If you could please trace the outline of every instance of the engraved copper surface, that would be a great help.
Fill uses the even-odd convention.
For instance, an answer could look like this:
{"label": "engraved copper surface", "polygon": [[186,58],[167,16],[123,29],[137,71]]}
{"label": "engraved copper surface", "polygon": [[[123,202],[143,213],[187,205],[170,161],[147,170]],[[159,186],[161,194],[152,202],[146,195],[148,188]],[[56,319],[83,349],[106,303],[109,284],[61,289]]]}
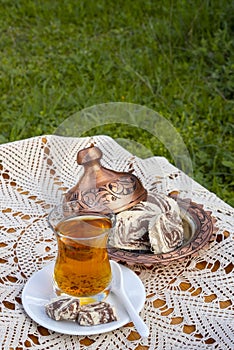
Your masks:
{"label": "engraved copper surface", "polygon": [[212,238],[212,234],[216,232],[215,222],[216,220],[212,217],[211,212],[204,210],[202,205],[191,202],[189,199],[183,200],[176,199],[184,217],[184,229],[191,232],[186,234],[187,236],[183,245],[175,250],[167,253],[157,254],[143,252],[131,251],[109,247],[109,255],[113,260],[126,262],[131,265],[136,264],[142,264],[149,266],[156,263],[167,264],[171,262],[181,260],[188,256],[194,255],[208,244]]}
{"label": "engraved copper surface", "polygon": [[106,168],[102,166],[100,160],[102,156],[102,151],[93,145],[78,152],[77,159],[78,164],[84,166],[84,174],[75,186],[66,193],[65,197],[65,201],[70,202],[68,201],[79,200],[83,205],[83,207],[89,207],[101,203],[109,207],[115,213],[128,209],[141,201],[146,199],[147,193],[140,180],[136,176],[131,173],[125,172],[117,172]]}

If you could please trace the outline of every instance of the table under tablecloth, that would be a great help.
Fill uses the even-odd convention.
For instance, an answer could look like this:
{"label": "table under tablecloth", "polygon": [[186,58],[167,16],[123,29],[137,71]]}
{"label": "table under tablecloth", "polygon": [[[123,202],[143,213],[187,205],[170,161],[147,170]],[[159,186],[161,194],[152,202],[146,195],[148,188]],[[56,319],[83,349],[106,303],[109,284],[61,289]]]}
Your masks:
{"label": "table under tablecloth", "polygon": [[[159,349],[174,350],[211,349],[230,350],[234,348],[234,320],[233,297],[234,285],[233,270],[234,264],[233,209],[212,193],[197,183],[162,157],[155,157],[141,159],[133,155],[123,148],[114,140],[106,136],[75,138],[47,135],[0,145],[0,311],[0,339],[1,349],[59,349],[63,350],[80,349],[98,349],[102,350],[121,349],[150,350]],[[182,198],[188,198],[194,202],[203,205],[204,210],[209,211],[216,221],[212,240],[194,256],[186,257],[183,261],[173,262],[165,266],[159,264],[149,267],[137,263],[128,267],[137,273],[145,286],[146,302],[140,314],[150,329],[150,336],[146,339],[141,338],[131,323],[108,333],[87,336],[65,335],[49,330],[33,321],[23,309],[21,296],[25,283],[36,272],[55,259],[56,243],[52,230],[48,227],[47,216],[53,206],[62,201],[64,193],[75,184],[83,172],[83,168],[76,163],[77,151],[94,143],[103,151],[102,165],[118,171],[128,171],[130,167],[141,180],[146,189],[168,194],[175,192]]]}

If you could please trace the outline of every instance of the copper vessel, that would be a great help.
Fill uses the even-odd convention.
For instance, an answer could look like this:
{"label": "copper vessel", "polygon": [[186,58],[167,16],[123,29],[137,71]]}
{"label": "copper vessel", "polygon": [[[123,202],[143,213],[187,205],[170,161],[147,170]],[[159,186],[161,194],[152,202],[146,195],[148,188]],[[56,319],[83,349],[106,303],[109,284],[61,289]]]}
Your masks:
{"label": "copper vessel", "polygon": [[98,147],[91,145],[90,147],[80,150],[77,155],[77,164],[84,166],[84,173],[76,185],[65,194],[65,202],[77,200],[84,207],[90,207],[99,204],[103,204],[110,208],[115,213],[128,209],[135,205],[141,201],[146,200],[147,192],[138,178],[130,172],[119,172],[108,169],[102,166],[100,161],[102,157],[102,152]]}

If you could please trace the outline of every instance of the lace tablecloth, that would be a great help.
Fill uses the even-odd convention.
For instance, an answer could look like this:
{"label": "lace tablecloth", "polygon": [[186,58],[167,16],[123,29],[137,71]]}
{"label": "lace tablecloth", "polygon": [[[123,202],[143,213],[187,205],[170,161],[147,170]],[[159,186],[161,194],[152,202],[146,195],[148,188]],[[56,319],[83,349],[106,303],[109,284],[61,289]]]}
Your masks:
{"label": "lace tablecloth", "polygon": [[[1,238],[0,243],[0,339],[1,349],[59,349],[63,350],[80,349],[106,350],[117,349],[153,350],[158,349],[183,349],[188,350],[201,349],[234,349],[234,321],[233,298],[234,285],[233,272],[234,260],[233,219],[233,209],[172,165],[164,157],[154,157],[143,160],[133,156],[110,138],[105,136],[97,136],[90,138],[68,138],[51,135],[14,142],[0,146],[0,196],[1,200],[0,221]],[[65,335],[51,331],[31,320],[23,309],[21,298],[23,287],[32,274],[41,269],[55,258],[56,243],[53,234],[47,223],[47,216],[53,205],[61,201],[64,193],[76,183],[83,170],[76,162],[76,154],[79,149],[89,146],[92,141],[103,150],[103,165],[118,171],[128,171],[130,166],[147,189],[151,189],[168,194],[175,191],[183,198],[189,198],[193,201],[203,205],[205,210],[211,211],[216,220],[217,229],[210,244],[195,256],[165,266],[157,264],[149,268],[136,263],[129,267],[137,273],[144,284],[147,297],[141,315],[150,328],[150,335],[148,339],[142,339],[136,331],[132,322],[112,332],[98,335],[83,336]]]}

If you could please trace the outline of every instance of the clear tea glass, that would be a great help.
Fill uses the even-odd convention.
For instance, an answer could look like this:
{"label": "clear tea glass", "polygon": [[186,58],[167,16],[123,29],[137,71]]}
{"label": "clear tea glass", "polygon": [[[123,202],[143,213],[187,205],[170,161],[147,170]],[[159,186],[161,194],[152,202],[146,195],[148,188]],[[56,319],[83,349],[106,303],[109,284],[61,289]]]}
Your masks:
{"label": "clear tea glass", "polygon": [[49,215],[48,219],[51,226],[56,235],[58,248],[54,271],[54,282],[55,290],[57,295],[67,295],[80,298],[81,304],[104,300],[108,294],[112,276],[110,263],[107,250],[107,244],[108,236],[115,224],[115,215],[108,208],[101,206],[83,209],[79,205],[77,201],[64,203],[55,207]]}

